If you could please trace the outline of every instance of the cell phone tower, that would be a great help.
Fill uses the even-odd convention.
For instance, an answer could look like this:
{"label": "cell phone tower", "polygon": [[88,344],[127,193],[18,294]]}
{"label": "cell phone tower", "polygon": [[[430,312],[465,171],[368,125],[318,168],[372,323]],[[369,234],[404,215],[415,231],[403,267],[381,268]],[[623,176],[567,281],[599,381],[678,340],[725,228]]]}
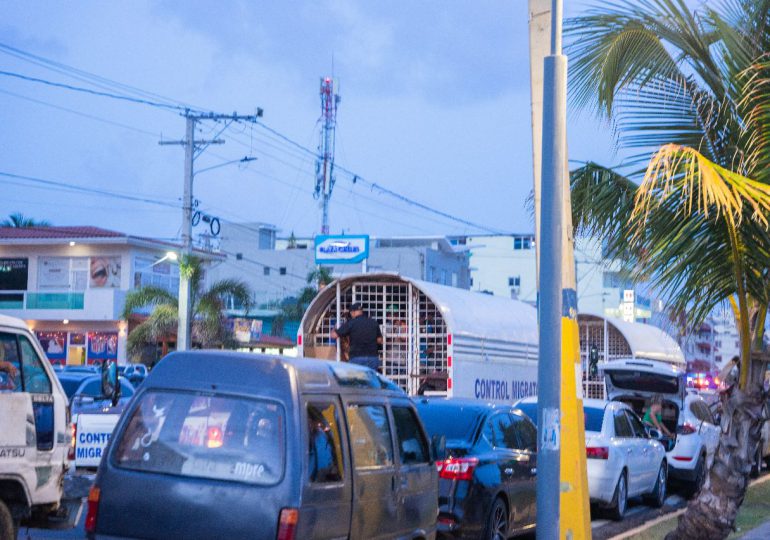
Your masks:
{"label": "cell phone tower", "polygon": [[334,92],[334,79],[330,77],[323,77],[320,86],[321,108],[321,117],[322,125],[318,150],[319,157],[316,162],[316,184],[314,197],[321,200],[322,217],[321,234],[329,234],[329,205],[335,181],[334,167],[335,136],[337,107],[341,100],[340,96]]}

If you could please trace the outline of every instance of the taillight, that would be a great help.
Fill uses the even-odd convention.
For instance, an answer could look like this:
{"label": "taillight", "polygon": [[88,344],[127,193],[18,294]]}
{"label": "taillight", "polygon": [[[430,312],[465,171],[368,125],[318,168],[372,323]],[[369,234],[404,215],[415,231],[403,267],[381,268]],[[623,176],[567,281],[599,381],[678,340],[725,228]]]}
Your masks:
{"label": "taillight", "polygon": [[695,426],[688,422],[687,422],[682,425],[683,426],[678,426],[677,433],[681,434],[686,435],[692,434],[696,432],[696,430]]}
{"label": "taillight", "polygon": [[85,524],[85,531],[89,533],[94,533],[96,529],[96,524],[100,494],[100,487],[92,486],[89,492],[87,503],[87,514]]}
{"label": "taillight", "polygon": [[592,459],[605,459],[605,460],[609,458],[609,447],[586,447],[586,457]]}
{"label": "taillight", "polygon": [[298,520],[298,510],[294,508],[285,508],[281,510],[279,517],[279,521],[277,535],[277,540],[295,540],[296,528]]}
{"label": "taillight", "polygon": [[677,461],[686,461],[688,462],[693,460],[692,456],[674,456],[673,459]]}
{"label": "taillight", "polygon": [[70,446],[68,450],[68,454],[67,459],[71,461],[75,460],[76,456],[76,452],[75,451],[76,447],[77,425],[74,423],[70,423]]}
{"label": "taillight", "polygon": [[219,448],[223,446],[223,433],[221,428],[217,427],[210,427],[207,431],[207,442],[206,446],[209,448]]}
{"label": "taillight", "polygon": [[448,458],[439,464],[439,476],[442,478],[452,480],[472,480],[474,470],[478,463],[478,458]]}

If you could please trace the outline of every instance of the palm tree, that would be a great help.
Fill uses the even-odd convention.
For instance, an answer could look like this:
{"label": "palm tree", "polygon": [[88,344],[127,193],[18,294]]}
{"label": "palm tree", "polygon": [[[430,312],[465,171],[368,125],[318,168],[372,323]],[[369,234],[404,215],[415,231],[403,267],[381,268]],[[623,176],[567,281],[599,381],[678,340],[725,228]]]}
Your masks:
{"label": "palm tree", "polygon": [[284,299],[278,304],[279,312],[275,319],[273,327],[274,335],[281,335],[284,331],[285,324],[289,321],[297,321],[301,320],[307,308],[320,290],[333,281],[332,273],[330,268],[320,266],[307,274],[307,285],[299,293],[297,297],[289,297]]}
{"label": "palm tree", "polygon": [[51,223],[46,220],[37,220],[25,217],[22,213],[18,212],[10,214],[8,218],[0,222],[0,226],[5,227],[21,228],[38,227],[50,227]]}
{"label": "palm tree", "polygon": [[[190,257],[180,262],[180,271],[189,271],[192,294],[193,317],[192,332],[192,342],[202,348],[223,347],[233,347],[235,343],[231,331],[226,323],[225,300],[229,297],[235,300],[236,304],[243,305],[246,312],[251,306],[251,292],[247,284],[242,281],[234,279],[225,279],[212,284],[207,290],[203,290],[203,269],[201,259]],[[127,339],[127,351],[129,356],[140,356],[147,344],[162,343],[164,356],[167,351],[169,341],[175,340],[178,322],[178,300],[176,295],[163,288],[152,286],[145,286],[127,293],[122,318],[127,319],[138,309],[145,307],[153,307],[149,317],[134,328]]]}
{"label": "palm tree", "polygon": [[770,12],[770,1],[731,0],[716,9],[704,6],[692,11],[683,0],[623,0],[596,8],[567,22],[573,62],[570,78],[573,102],[579,107],[592,106],[599,115],[613,123],[620,149],[636,151],[625,174],[590,162],[571,174],[574,222],[579,231],[604,237],[611,256],[619,257],[637,279],[649,279],[670,302],[674,311],[684,313],[690,324],[698,323],[719,304],[729,303],[733,307],[741,342],[741,372],[739,384],[723,402],[722,437],[701,490],[668,538],[725,538],[731,530],[746,489],[749,464],[755,455],[761,425],[762,381],[765,365],[761,349],[768,304],[770,185]]}

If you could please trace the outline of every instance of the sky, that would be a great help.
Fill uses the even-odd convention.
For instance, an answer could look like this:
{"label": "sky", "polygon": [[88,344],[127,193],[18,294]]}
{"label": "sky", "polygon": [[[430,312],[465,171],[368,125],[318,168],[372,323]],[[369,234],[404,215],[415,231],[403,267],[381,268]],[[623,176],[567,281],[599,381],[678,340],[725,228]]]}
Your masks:
{"label": "sky", "polygon": [[[196,159],[194,193],[203,212],[227,222],[263,222],[277,226],[280,235],[311,236],[320,230],[320,207],[314,197],[314,157],[288,141],[314,151],[319,141],[320,77],[334,75],[341,98],[337,118],[336,163],[355,175],[338,171],[330,208],[330,232],[381,236],[467,234],[489,231],[532,232],[532,217],[524,204],[532,188],[527,2],[523,0],[327,1],[258,2],[238,0],[40,2],[32,0],[0,2],[0,44],[205,110],[249,115],[263,108],[262,125],[231,124],[219,136],[226,144],[211,145]],[[116,198],[0,175],[0,217],[16,212],[57,225],[93,225],[137,235],[174,239],[180,236],[184,148],[157,143],[184,138],[184,120],[177,111],[95,96],[0,74],[0,173],[25,176],[133,197]],[[570,111],[568,130],[569,159],[613,164],[616,158],[609,128],[585,113]],[[101,89],[65,70],[56,71],[0,50],[0,71],[113,93],[126,92],[110,84]],[[440,217],[371,188],[372,183],[483,228]],[[195,137],[212,138],[225,126],[204,120]],[[202,170],[246,156],[257,160]],[[581,9],[569,4],[568,15]]]}

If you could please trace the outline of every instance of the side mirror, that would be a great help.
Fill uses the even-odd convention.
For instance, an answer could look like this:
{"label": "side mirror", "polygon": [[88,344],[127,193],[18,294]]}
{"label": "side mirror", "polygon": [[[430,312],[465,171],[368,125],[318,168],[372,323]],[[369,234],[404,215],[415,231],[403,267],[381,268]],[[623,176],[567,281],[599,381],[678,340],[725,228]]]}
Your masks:
{"label": "side mirror", "polygon": [[110,399],[113,407],[117,404],[120,397],[120,383],[118,375],[117,366],[115,360],[105,360],[102,365],[101,372],[101,393],[105,398]]}
{"label": "side mirror", "polygon": [[446,449],[446,437],[443,435],[434,435],[431,439],[432,459],[436,462],[442,461],[446,459],[447,452]]}
{"label": "side mirror", "polygon": [[649,437],[657,440],[661,440],[663,437],[662,433],[658,430],[654,428],[647,427],[646,429]]}

